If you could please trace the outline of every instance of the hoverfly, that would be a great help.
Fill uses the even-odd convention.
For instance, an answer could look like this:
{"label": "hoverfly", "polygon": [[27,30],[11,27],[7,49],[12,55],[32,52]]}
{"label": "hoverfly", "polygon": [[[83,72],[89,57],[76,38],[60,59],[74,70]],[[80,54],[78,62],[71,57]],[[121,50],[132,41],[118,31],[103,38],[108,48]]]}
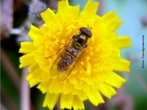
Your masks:
{"label": "hoverfly", "polygon": [[70,41],[67,46],[65,46],[64,50],[61,52],[55,60],[52,66],[51,65],[50,74],[51,77],[58,76],[58,81],[61,82],[65,80],[71,73],[73,69],[75,66],[75,65],[82,54],[87,46],[88,39],[93,36],[92,35],[91,31],[87,28],[85,27],[81,27],[78,34],[74,35]]}

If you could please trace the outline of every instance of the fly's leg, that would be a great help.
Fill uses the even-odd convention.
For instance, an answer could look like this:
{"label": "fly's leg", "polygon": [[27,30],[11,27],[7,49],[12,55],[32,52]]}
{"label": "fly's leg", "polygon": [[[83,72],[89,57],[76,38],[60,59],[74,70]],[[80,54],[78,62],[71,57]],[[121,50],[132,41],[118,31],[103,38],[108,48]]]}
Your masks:
{"label": "fly's leg", "polygon": [[87,70],[80,62],[80,66],[86,71]]}
{"label": "fly's leg", "polygon": [[50,56],[45,58],[46,59],[50,58],[56,55],[64,48],[66,47],[64,45],[63,47],[59,49],[56,53]]}

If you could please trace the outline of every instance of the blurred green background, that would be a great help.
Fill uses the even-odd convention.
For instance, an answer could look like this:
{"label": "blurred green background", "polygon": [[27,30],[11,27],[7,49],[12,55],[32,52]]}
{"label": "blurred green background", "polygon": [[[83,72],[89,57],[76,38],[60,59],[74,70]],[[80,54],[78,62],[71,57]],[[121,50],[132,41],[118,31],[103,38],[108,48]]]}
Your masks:
{"label": "blurred green background", "polygon": [[[147,0],[92,0],[100,2],[99,7],[98,13],[101,17],[105,13],[109,11],[114,10],[120,17],[120,18],[124,23],[118,30],[118,35],[126,35],[130,36],[133,46],[129,48],[122,50],[122,57],[131,61],[131,73],[119,73],[124,77],[128,80],[127,81],[122,88],[117,90],[118,94],[111,99],[110,100],[106,99],[106,103],[102,104],[97,107],[95,107],[87,101],[85,103],[86,110],[147,110],[147,41]],[[1,34],[1,94],[1,103],[0,101],[1,110],[47,110],[47,108],[43,108],[42,105],[45,95],[40,92],[36,87],[30,89],[25,81],[25,78],[27,69],[22,69],[24,70],[19,69],[19,57],[22,55],[18,53],[20,47],[19,43],[22,41],[28,40],[27,33],[29,29],[28,16],[29,6],[31,2],[38,1],[36,0],[2,0],[1,3]],[[51,9],[56,10],[58,0],[43,0]],[[70,5],[76,5],[81,4],[81,11],[88,0],[70,0]],[[144,41],[144,58],[142,58],[142,44]],[[58,104],[55,108],[55,110],[58,110]],[[144,60],[144,68],[142,68],[143,64]]]}

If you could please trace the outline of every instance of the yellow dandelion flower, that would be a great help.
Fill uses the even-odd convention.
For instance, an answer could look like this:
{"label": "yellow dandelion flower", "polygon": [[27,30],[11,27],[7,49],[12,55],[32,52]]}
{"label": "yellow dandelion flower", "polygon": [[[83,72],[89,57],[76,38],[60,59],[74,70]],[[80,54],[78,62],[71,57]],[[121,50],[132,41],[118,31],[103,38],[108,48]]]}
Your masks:
{"label": "yellow dandelion flower", "polygon": [[[129,68],[130,62],[120,57],[120,49],[131,46],[130,37],[126,36],[117,36],[116,33],[117,28],[123,23],[119,20],[119,16],[113,11],[107,13],[101,17],[96,14],[98,6],[98,2],[93,2],[89,0],[84,8],[81,12],[79,6],[70,6],[67,0],[59,1],[58,6],[57,13],[55,13],[49,8],[44,12],[41,13],[41,17],[42,17],[44,21],[44,25],[39,28],[32,25],[30,30],[29,35],[32,41],[24,42],[21,43],[20,53],[26,54],[20,58],[20,68],[28,66],[29,74],[26,79],[29,83],[31,88],[32,87],[38,84],[37,88],[41,90],[43,94],[46,93],[45,99],[43,105],[45,108],[46,106],[50,109],[53,109],[58,100],[60,100],[60,108],[62,109],[66,108],[71,109],[84,109],[84,105],[83,102],[88,99],[92,104],[96,106],[101,103],[104,103],[101,93],[109,99],[116,94],[115,88],[120,88],[121,86],[126,80],[117,74],[116,71],[129,72]],[[87,47],[83,45],[80,40],[79,42],[80,46],[83,46],[83,52],[78,56],[78,60],[76,59],[75,48],[74,46],[68,43],[74,43],[77,41],[72,37],[77,35],[82,26],[87,29],[85,33],[84,32],[81,34],[86,34],[87,30],[93,35],[88,39],[87,43]],[[73,49],[70,54],[66,54],[68,62],[61,60],[65,60],[61,54],[64,54],[68,49]],[[72,62],[74,66],[72,70],[70,67],[72,65],[70,61],[71,61],[72,54],[75,54]],[[65,68],[59,68],[60,63],[63,63],[64,61],[65,65],[60,67],[67,67],[66,70],[61,70]],[[57,68],[51,73],[53,65]],[[59,80],[59,78],[63,77],[64,75],[69,77]],[[71,73],[66,72],[71,69]],[[60,60],[56,62],[56,59],[60,59]]]}

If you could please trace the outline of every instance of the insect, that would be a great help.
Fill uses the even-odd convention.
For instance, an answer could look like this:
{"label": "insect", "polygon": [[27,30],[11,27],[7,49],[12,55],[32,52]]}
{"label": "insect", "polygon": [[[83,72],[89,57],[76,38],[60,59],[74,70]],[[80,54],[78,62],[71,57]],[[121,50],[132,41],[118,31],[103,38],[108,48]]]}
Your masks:
{"label": "insect", "polygon": [[68,44],[68,45],[65,46],[64,50],[62,50],[62,51],[55,60],[52,66],[51,65],[50,74],[51,77],[58,76],[58,81],[61,82],[65,80],[71,73],[75,66],[75,65],[79,59],[86,48],[87,47],[87,43],[89,38],[92,37],[92,33],[91,32],[88,28],[84,27],[82,27],[78,30],[80,31],[75,35],[74,35]]}

